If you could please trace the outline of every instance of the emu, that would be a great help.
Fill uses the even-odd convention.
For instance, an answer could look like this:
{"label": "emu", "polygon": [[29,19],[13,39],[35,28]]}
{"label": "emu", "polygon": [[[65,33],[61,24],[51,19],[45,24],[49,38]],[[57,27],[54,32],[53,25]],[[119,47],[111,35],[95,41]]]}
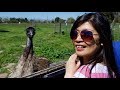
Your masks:
{"label": "emu", "polygon": [[26,46],[23,52],[23,53],[20,58],[16,67],[15,66],[15,70],[7,77],[12,78],[20,78],[24,76],[30,75],[32,73],[46,68],[49,67],[50,63],[50,61],[45,58],[42,57],[38,58],[34,56],[33,45],[33,38],[35,34],[35,28],[31,27],[27,27],[29,28],[26,28],[26,35],[27,37]]}

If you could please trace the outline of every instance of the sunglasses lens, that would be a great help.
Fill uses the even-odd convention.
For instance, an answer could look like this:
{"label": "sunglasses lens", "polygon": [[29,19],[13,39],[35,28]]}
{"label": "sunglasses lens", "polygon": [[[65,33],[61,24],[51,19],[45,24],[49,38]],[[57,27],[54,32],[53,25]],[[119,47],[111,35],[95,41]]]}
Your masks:
{"label": "sunglasses lens", "polygon": [[81,31],[81,37],[85,42],[89,42],[93,39],[93,35],[91,31],[90,31],[85,30]]}
{"label": "sunglasses lens", "polygon": [[78,34],[76,30],[72,30],[74,31],[71,31],[70,35],[72,40],[75,40],[76,39]]}
{"label": "sunglasses lens", "polygon": [[[86,42],[91,42],[89,41],[93,40],[93,33],[92,32],[87,30],[83,30],[83,32],[82,30],[80,34],[82,39]],[[71,31],[70,35],[72,40],[75,40],[77,38],[78,34],[79,33],[75,30],[74,30],[72,31]]]}

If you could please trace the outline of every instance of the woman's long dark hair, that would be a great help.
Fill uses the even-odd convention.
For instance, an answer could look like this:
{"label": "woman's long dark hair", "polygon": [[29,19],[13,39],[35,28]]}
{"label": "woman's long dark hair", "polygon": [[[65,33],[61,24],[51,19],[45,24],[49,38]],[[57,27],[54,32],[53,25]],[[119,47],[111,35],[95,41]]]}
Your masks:
{"label": "woman's long dark hair", "polygon": [[[78,27],[84,23],[88,21],[88,23],[89,21],[96,30],[99,34],[100,38],[100,43],[104,44],[103,45],[100,50],[95,54],[98,54],[94,56],[94,61],[93,65],[91,69],[92,71],[92,68],[97,64],[95,63],[101,62],[105,62],[106,65],[108,69],[108,72],[111,78],[113,78],[114,77],[113,72],[115,73],[116,78],[120,77],[118,73],[117,65],[116,64],[113,50],[112,39],[112,35],[109,21],[107,19],[102,13],[98,12],[94,13],[88,13],[81,16],[77,18],[77,19],[74,23],[71,29],[70,36],[72,40],[72,32]],[[99,56],[99,60],[98,58]]]}

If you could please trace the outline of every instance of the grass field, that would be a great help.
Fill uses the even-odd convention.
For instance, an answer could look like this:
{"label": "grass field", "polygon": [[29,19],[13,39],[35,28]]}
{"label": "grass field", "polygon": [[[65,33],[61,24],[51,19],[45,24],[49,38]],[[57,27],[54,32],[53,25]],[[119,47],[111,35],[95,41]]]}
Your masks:
{"label": "grass field", "polygon": [[[53,24],[36,24],[36,33],[33,39],[34,49],[34,55],[37,57],[41,57],[39,56],[45,57],[51,61],[53,62],[57,62],[61,60],[67,60],[70,54],[74,51],[69,35],[69,31],[71,27],[71,26],[66,27],[62,25],[61,30],[64,30],[65,34],[66,35],[59,34],[59,26],[54,27],[56,26]],[[29,25],[25,24],[0,24],[0,72],[4,72],[5,71],[2,67],[6,65],[8,63],[14,63],[18,62],[19,59],[23,52],[24,47],[22,47],[26,45],[26,39],[25,28]],[[55,35],[54,32],[57,32]]]}
{"label": "grass field", "polygon": [[[34,49],[34,54],[36,57],[40,57],[40,56],[48,58],[49,60],[53,62],[57,62],[63,60],[67,60],[69,57],[74,51],[74,49],[70,39],[69,34],[71,26],[72,25],[68,25],[67,27],[64,25],[62,25],[61,30],[65,32],[65,35],[59,34],[59,26],[55,27],[55,25],[53,24],[36,24],[36,34],[33,39]],[[8,63],[17,63],[19,59],[23,52],[24,47],[26,43],[26,39],[25,28],[29,25],[25,24],[0,24],[0,73],[5,72],[6,72],[6,69],[2,67],[4,67]],[[119,24],[116,24],[113,29],[114,40],[120,40],[120,29]],[[54,34],[54,32],[57,32],[57,34]]]}
{"label": "grass field", "polygon": [[116,23],[114,27],[112,29],[113,33],[113,37],[114,41],[120,41],[120,23]]}

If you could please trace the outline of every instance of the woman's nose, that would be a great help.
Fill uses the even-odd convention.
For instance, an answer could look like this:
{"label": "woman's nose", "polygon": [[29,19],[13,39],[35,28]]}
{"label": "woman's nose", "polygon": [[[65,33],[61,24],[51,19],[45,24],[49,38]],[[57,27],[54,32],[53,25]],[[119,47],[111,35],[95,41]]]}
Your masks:
{"label": "woman's nose", "polygon": [[82,39],[80,34],[79,34],[76,39],[75,41],[83,41],[83,39]]}

